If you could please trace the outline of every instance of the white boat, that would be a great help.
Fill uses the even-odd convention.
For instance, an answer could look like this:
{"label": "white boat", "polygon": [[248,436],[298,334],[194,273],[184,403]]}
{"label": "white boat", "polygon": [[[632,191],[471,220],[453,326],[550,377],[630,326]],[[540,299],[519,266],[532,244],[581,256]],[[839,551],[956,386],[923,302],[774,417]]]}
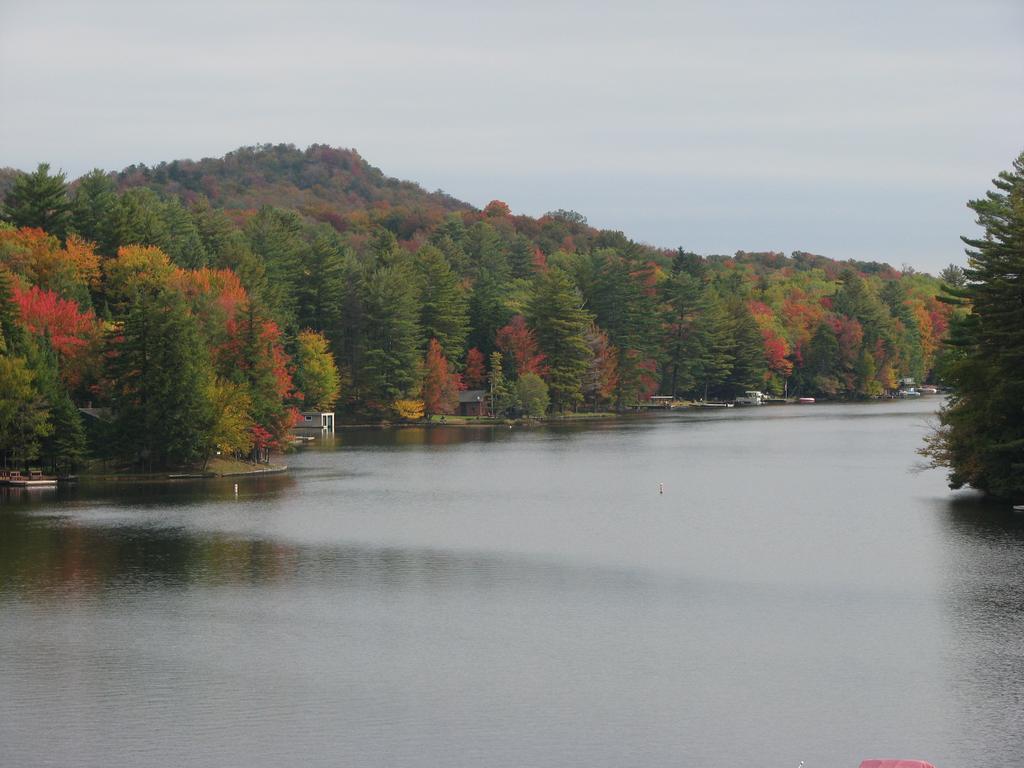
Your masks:
{"label": "white boat", "polygon": [[901,398],[914,398],[921,397],[922,393],[913,387],[908,388],[899,390],[898,395]]}
{"label": "white boat", "polygon": [[763,405],[766,397],[761,391],[746,391],[744,395],[735,399],[735,404],[738,406],[759,406]]}

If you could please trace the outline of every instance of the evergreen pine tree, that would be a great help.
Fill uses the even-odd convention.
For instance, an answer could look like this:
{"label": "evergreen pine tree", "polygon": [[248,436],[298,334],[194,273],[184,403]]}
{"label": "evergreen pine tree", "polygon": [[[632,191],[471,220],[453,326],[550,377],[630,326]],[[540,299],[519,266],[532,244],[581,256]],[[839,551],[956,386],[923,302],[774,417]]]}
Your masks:
{"label": "evergreen pine tree", "polygon": [[212,420],[208,395],[212,372],[205,346],[201,342],[197,322],[180,296],[171,290],[158,288],[139,291],[130,306],[120,334],[111,339],[111,379],[115,384],[113,401],[116,422],[115,439],[119,442],[114,452],[135,460],[150,469],[188,465],[203,458]]}
{"label": "evergreen pine tree", "polygon": [[737,302],[732,306],[731,315],[733,334],[733,353],[734,359],[729,379],[735,395],[747,390],[760,390],[765,381],[766,365],[764,354],[764,343],[762,335],[757,324],[745,303]]}
{"label": "evergreen pine tree", "polygon": [[418,368],[421,348],[420,309],[416,298],[415,277],[405,265],[374,268],[365,278],[362,292],[363,296],[364,326],[358,384],[364,399],[384,405],[413,393],[420,379]]}
{"label": "evergreen pine tree", "polygon": [[513,390],[504,372],[502,354],[495,350],[490,357],[490,369],[488,378],[491,414],[497,417],[506,416],[514,406]]}
{"label": "evergreen pine tree", "polygon": [[46,404],[50,431],[41,441],[40,456],[51,471],[60,474],[70,473],[85,459],[87,448],[85,429],[80,415],[60,379],[58,359],[46,339],[29,345],[28,362],[35,375],[39,392]]}
{"label": "evergreen pine tree", "polygon": [[665,333],[664,345],[665,356],[662,368],[664,373],[663,392],[677,398],[681,393],[694,391],[698,383],[698,373],[696,363],[699,359],[699,340],[696,326],[699,315],[701,288],[699,280],[687,272],[678,269],[665,283],[662,290],[665,309],[664,325]]}
{"label": "evergreen pine tree", "polygon": [[940,415],[941,426],[924,451],[936,464],[950,467],[949,482],[953,489],[968,485],[996,497],[1024,500],[1024,356],[1024,152],[1015,159],[1012,170],[1000,173],[985,198],[968,202],[985,234],[979,238],[962,238],[968,247],[968,266],[964,271],[966,282],[962,288],[950,287],[950,300],[970,309],[968,316],[954,323],[951,336],[960,353],[944,375],[955,386],[955,393]]}
{"label": "evergreen pine tree", "polygon": [[116,242],[116,234],[114,230],[115,213],[119,205],[115,182],[100,169],[96,169],[79,180],[71,206],[71,228],[82,237],[96,244],[98,253],[108,257],[114,256],[120,243]]}
{"label": "evergreen pine tree", "polygon": [[549,392],[553,409],[560,411],[577,406],[583,399],[582,389],[584,377],[589,368],[590,348],[587,342],[587,332],[593,317],[583,308],[580,293],[568,275],[561,269],[551,268],[535,277],[527,308],[527,316],[542,351],[547,357]]}
{"label": "evergreen pine tree", "polygon": [[418,251],[415,261],[419,279],[420,311],[420,323],[424,338],[437,338],[450,361],[456,361],[462,356],[468,331],[468,302],[460,281],[439,249],[431,245],[425,245]]}
{"label": "evergreen pine tree", "polygon": [[722,299],[714,289],[705,288],[700,299],[700,309],[696,327],[696,344],[697,356],[694,368],[698,386],[704,387],[700,397],[706,400],[709,394],[727,394],[723,386],[729,378],[735,358],[733,344],[733,320],[729,314]]}
{"label": "evergreen pine tree", "polygon": [[346,290],[346,248],[337,234],[332,228],[325,226],[318,230],[309,248],[304,254],[303,279],[298,288],[298,321],[299,327],[322,331],[330,341],[335,353],[339,350],[342,334],[342,316]]}
{"label": "evergreen pine tree", "polygon": [[300,282],[303,278],[303,264],[309,261],[309,246],[303,237],[303,222],[296,212],[280,210],[265,205],[248,223],[245,231],[249,246],[262,265],[266,277],[259,291],[261,301],[267,306],[273,319],[284,329],[296,330],[298,305],[297,297]]}
{"label": "evergreen pine tree", "polygon": [[0,453],[5,467],[10,466],[26,469],[39,454],[42,440],[52,432],[52,426],[49,420],[47,405],[38,387],[35,373],[22,356],[5,354],[0,356]]}
{"label": "evergreen pine tree", "polygon": [[12,188],[5,197],[2,209],[3,218],[17,227],[34,227],[42,229],[62,240],[66,237],[70,220],[70,203],[67,196],[65,175],[61,172],[51,176],[49,172],[50,165],[41,162],[34,173],[22,173],[16,177]]}

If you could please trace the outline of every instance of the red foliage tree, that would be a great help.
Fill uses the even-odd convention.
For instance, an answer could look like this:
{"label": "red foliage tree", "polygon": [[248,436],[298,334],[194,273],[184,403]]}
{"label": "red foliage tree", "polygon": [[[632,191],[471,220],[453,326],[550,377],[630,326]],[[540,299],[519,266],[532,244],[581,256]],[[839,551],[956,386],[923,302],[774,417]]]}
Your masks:
{"label": "red foliage tree", "polygon": [[533,257],[533,267],[535,272],[544,272],[547,268],[547,257],[539,247],[535,247]]}
{"label": "red foliage tree", "polygon": [[483,210],[485,217],[492,218],[497,218],[509,216],[511,212],[509,206],[501,200],[492,200]]}
{"label": "red foliage tree", "polygon": [[77,303],[71,300],[62,299],[54,291],[42,290],[35,285],[24,291],[16,283],[12,289],[13,298],[19,309],[23,323],[28,330],[37,335],[47,335],[54,350],[63,355],[70,355],[88,344],[88,340],[97,333],[96,318],[91,310],[81,312]]}
{"label": "red foliage tree", "polygon": [[496,337],[496,345],[506,358],[512,361],[517,378],[526,373],[534,373],[541,376],[547,375],[547,368],[543,363],[545,356],[539,352],[539,347],[533,332],[527,325],[525,319],[522,315],[515,315],[507,325],[498,330]]}
{"label": "red foliage tree", "polygon": [[608,335],[592,322],[587,332],[586,339],[591,352],[591,360],[584,382],[584,395],[596,411],[602,402],[608,401],[612,398],[619,383],[618,364],[618,349],[609,343]]}
{"label": "red foliage tree", "polygon": [[762,333],[765,346],[765,357],[769,370],[783,377],[787,377],[792,374],[793,364],[789,357],[790,351],[789,346],[785,339],[775,335],[770,330],[764,329]]}
{"label": "red foliage tree", "polygon": [[468,350],[466,354],[465,368],[463,374],[463,379],[465,386],[469,389],[479,389],[484,388],[486,381],[486,373],[484,356],[477,348],[473,347]]}
{"label": "red foliage tree", "polygon": [[62,299],[57,293],[34,286],[24,290],[15,283],[12,287],[12,298],[19,311],[22,325],[31,333],[48,337],[50,344],[61,360],[61,376],[67,386],[75,389],[89,374],[89,370],[98,363],[98,351],[101,340],[102,330],[92,310],[81,311],[78,304],[72,300]]}

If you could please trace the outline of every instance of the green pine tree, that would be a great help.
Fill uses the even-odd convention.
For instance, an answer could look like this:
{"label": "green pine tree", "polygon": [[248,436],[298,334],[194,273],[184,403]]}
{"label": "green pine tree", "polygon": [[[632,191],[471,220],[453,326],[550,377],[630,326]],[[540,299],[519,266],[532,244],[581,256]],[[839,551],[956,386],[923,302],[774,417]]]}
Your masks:
{"label": "green pine tree", "polygon": [[964,270],[965,286],[949,288],[950,300],[970,310],[966,317],[953,323],[952,341],[959,353],[944,374],[956,391],[940,415],[941,426],[923,451],[937,465],[949,467],[949,485],[955,489],[968,485],[995,497],[1024,501],[1024,364],[1024,152],[1015,159],[1012,169],[999,174],[985,198],[968,202],[985,234],[978,238],[962,238],[968,247],[968,267]]}
{"label": "green pine tree", "polygon": [[500,417],[508,415],[509,411],[515,406],[514,391],[504,372],[502,354],[495,350],[490,357],[490,368],[488,377],[490,401],[490,409],[493,416]]}
{"label": "green pine tree", "polygon": [[342,333],[342,313],[346,290],[346,262],[349,252],[334,229],[326,225],[317,230],[309,248],[306,252],[302,272],[303,279],[298,288],[298,327],[322,331],[331,342],[332,349],[339,350]]}
{"label": "green pine tree", "polygon": [[731,394],[724,386],[729,379],[735,361],[733,320],[722,299],[714,289],[705,288],[701,295],[699,316],[695,325],[697,355],[694,368],[698,386],[702,386],[701,396],[704,400],[711,394],[722,395]]}
{"label": "green pine tree", "polygon": [[468,302],[460,281],[439,249],[430,245],[425,245],[416,254],[416,264],[419,280],[419,290],[421,306],[420,321],[424,339],[437,338],[450,361],[458,361],[463,355],[468,328]]}
{"label": "green pine tree", "polygon": [[245,231],[250,249],[259,260],[265,273],[265,280],[259,287],[259,298],[268,308],[273,318],[282,328],[294,331],[297,326],[298,301],[297,296],[303,275],[302,265],[309,261],[309,246],[303,236],[303,223],[297,212],[281,210],[265,206],[247,223]]}
{"label": "green pine tree", "polygon": [[67,390],[60,379],[58,358],[46,340],[29,345],[28,362],[35,374],[40,394],[47,405],[48,417],[51,429],[41,440],[40,457],[53,473],[70,474],[86,458],[87,448],[85,428],[78,410],[74,405]]}
{"label": "green pine tree", "polygon": [[535,277],[528,303],[526,316],[535,334],[540,348],[547,358],[549,392],[553,409],[560,411],[577,406],[583,399],[583,381],[588,369],[591,354],[586,335],[593,317],[583,307],[582,296],[567,273],[557,268],[551,268]]}
{"label": "green pine tree", "polygon": [[748,390],[760,390],[765,381],[766,365],[764,354],[764,343],[762,335],[757,324],[745,303],[737,302],[731,308],[731,323],[733,330],[733,366],[728,379],[735,395]]}
{"label": "green pine tree", "polygon": [[108,257],[115,256],[118,245],[114,229],[115,213],[119,205],[116,184],[103,170],[96,169],[79,180],[71,206],[71,228],[82,237],[96,244],[98,252]]}
{"label": "green pine tree", "polygon": [[17,227],[37,227],[63,240],[66,236],[70,222],[70,203],[68,199],[65,176],[62,171],[50,176],[48,163],[40,163],[34,173],[23,173],[17,176],[11,189],[5,197],[2,209],[3,218]]}
{"label": "green pine tree", "polygon": [[128,310],[120,334],[112,337],[110,347],[111,370],[107,373],[115,385],[113,400],[115,423],[114,439],[118,442],[110,453],[131,459],[148,469],[187,466],[203,459],[212,423],[212,413],[208,399],[213,373],[206,349],[201,341],[197,321],[180,295],[168,289],[139,291]]}
{"label": "green pine tree", "polygon": [[662,293],[665,308],[664,325],[666,335],[664,341],[665,356],[662,368],[664,374],[663,391],[667,394],[677,397],[686,392],[694,391],[698,384],[699,338],[697,324],[700,309],[701,287],[699,280],[686,271],[678,270],[663,284]]}
{"label": "green pine tree", "polygon": [[39,455],[42,442],[52,431],[46,402],[38,386],[36,375],[23,356],[9,355],[0,355],[0,453],[5,467],[11,466],[26,469]]}
{"label": "green pine tree", "polygon": [[420,308],[416,297],[415,276],[407,265],[377,267],[368,273],[363,281],[362,300],[364,316],[363,345],[357,384],[365,400],[377,402],[381,407],[413,393],[420,379],[418,371],[422,334],[419,324]]}

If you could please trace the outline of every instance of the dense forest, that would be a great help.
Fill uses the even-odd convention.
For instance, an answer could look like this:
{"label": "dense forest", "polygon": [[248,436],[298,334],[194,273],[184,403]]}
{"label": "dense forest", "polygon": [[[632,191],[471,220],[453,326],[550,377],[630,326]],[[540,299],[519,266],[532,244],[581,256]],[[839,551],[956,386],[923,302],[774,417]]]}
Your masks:
{"label": "dense forest", "polygon": [[921,382],[932,377],[951,318],[965,310],[937,299],[943,282],[963,285],[964,273],[952,266],[938,278],[874,261],[839,262],[806,252],[705,255],[638,244],[620,232],[594,229],[579,212],[558,210],[537,218],[514,214],[497,199],[480,210],[440,193],[388,178],[349,149],[270,145],[239,149],[223,158],[133,166],[119,173],[95,171],[70,183],[43,163],[34,173],[0,172],[3,222],[0,226],[0,444],[8,460],[23,464],[39,459],[58,469],[72,467],[89,454],[125,465],[161,467],[203,463],[216,452],[261,457],[282,446],[298,410],[327,409],[358,419],[411,419],[454,411],[460,389],[487,389],[496,414],[623,410],[655,393],[694,399],[730,398],[748,389],[836,398],[870,398],[894,390],[905,377]]}

